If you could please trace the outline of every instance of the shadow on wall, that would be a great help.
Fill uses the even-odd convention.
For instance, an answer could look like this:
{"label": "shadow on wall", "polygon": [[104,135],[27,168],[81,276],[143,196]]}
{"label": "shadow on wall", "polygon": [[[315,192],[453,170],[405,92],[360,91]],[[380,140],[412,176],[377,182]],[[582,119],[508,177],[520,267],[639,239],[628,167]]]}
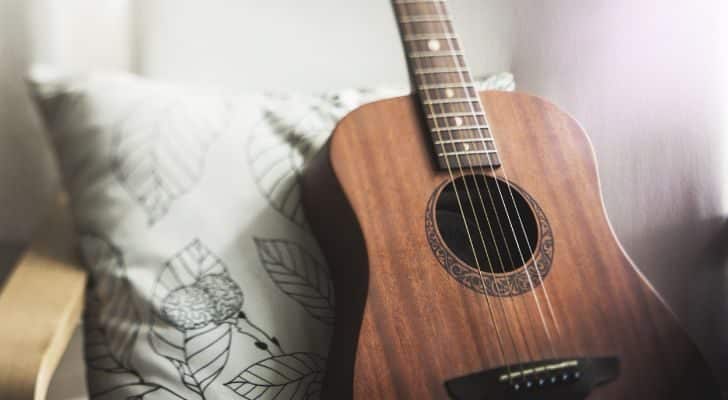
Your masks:
{"label": "shadow on wall", "polygon": [[726,336],[726,316],[728,316],[728,218],[723,218],[718,221],[711,221],[709,225],[721,224],[720,228],[695,263],[695,268],[689,281],[688,291],[689,303],[687,326],[690,331],[696,333],[695,339],[700,343],[701,350],[718,373],[721,382],[728,382],[728,371],[725,366],[728,359],[728,336]]}
{"label": "shadow on wall", "polygon": [[514,19],[515,38],[513,68],[522,89],[544,95],[573,114],[589,132],[598,156],[606,206],[615,230],[633,259],[670,305],[717,369],[728,379],[728,359],[725,340],[728,335],[728,310],[726,306],[726,268],[724,254],[716,251],[721,239],[728,248],[724,199],[728,138],[725,114],[728,96],[724,47],[727,43],[722,33],[726,12],[723,0],[708,0],[700,3],[669,0],[658,2],[636,2],[632,0],[599,0],[584,2],[557,0],[538,2],[514,0]]}
{"label": "shadow on wall", "polygon": [[30,44],[28,16],[28,2],[12,1],[0,1],[0,93],[0,205],[0,242],[19,241],[27,239],[43,214],[47,211],[57,186],[52,157],[46,139],[42,133],[41,124],[35,113],[23,80],[30,57]]}
{"label": "shadow on wall", "polygon": [[26,1],[0,1],[0,112],[0,211],[0,241],[22,241],[28,239],[36,225],[48,210],[55,193],[59,188],[55,164],[41,123],[35,112],[24,83],[29,66],[35,63],[50,64],[67,71],[106,70],[127,70],[129,65],[129,36],[128,1],[110,0],[97,0],[91,7],[87,0],[30,0]]}
{"label": "shadow on wall", "polygon": [[[728,370],[726,366],[728,359],[728,287],[728,217],[715,217],[699,221],[691,220],[670,226],[662,226],[643,233],[639,240],[640,246],[650,250],[651,254],[639,252],[643,258],[659,260],[658,271],[664,284],[671,288],[679,288],[678,292],[661,292],[678,316],[683,327],[687,329],[698,346],[701,352],[709,362],[721,382],[728,382]],[[697,235],[687,240],[686,232]],[[681,308],[676,308],[671,304],[679,304]]]}

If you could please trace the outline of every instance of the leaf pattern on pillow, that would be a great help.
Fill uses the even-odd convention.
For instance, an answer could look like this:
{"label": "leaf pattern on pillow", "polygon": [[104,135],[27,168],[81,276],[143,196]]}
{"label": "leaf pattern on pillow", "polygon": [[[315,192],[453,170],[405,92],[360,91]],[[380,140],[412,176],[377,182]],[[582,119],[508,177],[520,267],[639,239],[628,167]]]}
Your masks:
{"label": "leaf pattern on pillow", "polygon": [[299,227],[305,228],[306,224],[300,199],[300,174],[305,162],[313,157],[338,120],[346,111],[331,95],[313,99],[293,97],[276,98],[265,107],[262,120],[252,132],[248,142],[247,151],[249,167],[258,188],[271,207]]}
{"label": "leaf pattern on pillow", "polygon": [[215,324],[201,329],[182,331],[158,318],[153,323],[150,335],[151,346],[156,353],[163,356],[169,360],[179,372],[182,383],[188,388],[204,399],[204,392],[222,371],[228,361],[232,337],[232,329],[230,323]]}
{"label": "leaf pattern on pillow", "polygon": [[90,396],[94,400],[116,400],[120,399],[131,400],[186,400],[185,398],[163,387],[153,384],[141,382],[137,383],[131,383],[113,388],[114,389]]}
{"label": "leaf pattern on pillow", "polygon": [[252,340],[253,347],[272,356],[283,349],[278,339],[266,332],[251,320],[242,310],[244,299],[242,291],[229,275],[225,264],[200,242],[197,238],[166,262],[156,282],[152,295],[154,314],[148,338],[153,351],[170,361],[178,372],[183,385],[203,399],[207,389],[221,373],[228,361],[234,332]]}
{"label": "leaf pattern on pillow", "polygon": [[222,371],[228,361],[232,337],[232,328],[235,324],[243,302],[243,293],[234,281],[229,277],[226,266],[198,240],[195,240],[166,262],[157,280],[152,295],[154,306],[154,316],[149,337],[149,341],[153,351],[169,360],[177,370],[184,385],[204,399],[204,392]]}
{"label": "leaf pattern on pillow", "polygon": [[[87,364],[87,380],[89,384],[90,399],[97,400],[134,399],[153,400],[179,400],[184,398],[173,391],[161,385],[147,381],[132,367],[122,360],[112,346],[114,340],[115,328],[106,326],[97,318],[102,315],[101,309],[102,304],[93,292],[87,294],[86,310],[84,317],[84,333],[85,349],[84,353]],[[112,373],[114,378],[109,379]]]}
{"label": "leaf pattern on pillow", "polygon": [[[141,322],[127,275],[122,253],[106,239],[96,235],[85,234],[80,237],[82,254],[91,271],[91,277],[87,295],[84,317],[84,354],[86,361],[90,395],[91,399],[125,399],[166,400],[183,398],[162,385],[145,381],[135,368],[131,360]],[[108,378],[113,374],[113,379]]]}
{"label": "leaf pattern on pillow", "polygon": [[[98,323],[105,331],[113,334],[106,335],[104,344],[108,348],[109,354],[118,364],[117,369],[121,367],[129,369],[133,368],[131,360],[133,347],[138,335],[140,316],[134,301],[132,289],[126,273],[126,269],[121,252],[107,240],[99,236],[87,234],[81,236],[80,243],[85,262],[91,269],[91,284],[90,289],[94,297],[98,300],[96,304]],[[89,366],[101,369],[106,369],[104,359],[89,359]]]}
{"label": "leaf pattern on pillow", "polygon": [[314,400],[319,399],[325,371],[326,360],[317,354],[309,353],[294,353],[270,357],[262,360],[248,367],[225,385],[246,400]]}
{"label": "leaf pattern on pillow", "polygon": [[178,100],[141,102],[122,120],[115,126],[112,132],[113,170],[116,177],[144,210],[148,223],[152,225],[164,216],[175,201],[186,193],[196,184],[203,174],[207,153],[211,145],[227,128],[229,117],[229,105],[223,100],[197,98],[193,100],[184,101]]}
{"label": "leaf pattern on pillow", "polygon": [[284,240],[254,238],[261,264],[273,281],[285,294],[298,303],[313,317],[328,325],[334,325],[334,290],[326,266],[319,262],[303,247],[296,243]]}

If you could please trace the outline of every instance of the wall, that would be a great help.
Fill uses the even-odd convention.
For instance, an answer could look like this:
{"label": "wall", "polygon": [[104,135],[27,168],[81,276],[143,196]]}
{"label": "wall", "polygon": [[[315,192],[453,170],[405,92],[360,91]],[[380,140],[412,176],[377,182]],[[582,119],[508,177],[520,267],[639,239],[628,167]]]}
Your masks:
{"label": "wall", "polygon": [[25,4],[22,0],[2,0],[0,4],[0,241],[19,240],[28,236],[40,213],[47,207],[54,180],[52,165],[43,137],[40,133],[40,124],[35,116],[21,79],[30,56],[29,51],[30,41],[27,35],[28,27]]}
{"label": "wall", "polygon": [[[391,6],[390,0],[317,0],[313,1],[281,0],[264,2],[217,0],[204,1],[140,0],[135,3],[137,49],[136,68],[145,75],[161,79],[208,84],[220,84],[235,90],[274,89],[321,90],[408,82],[403,55]],[[511,5],[509,0],[451,0],[450,6],[474,71],[480,73],[508,70],[510,65]]]}
{"label": "wall", "polygon": [[727,17],[720,0],[686,1],[676,0],[645,1],[623,0],[514,0],[514,31],[513,68],[522,90],[536,93],[552,100],[576,116],[589,132],[598,156],[605,200],[612,224],[628,252],[671,305],[714,364],[723,371],[728,371],[728,309],[725,296],[728,280],[723,247],[728,247],[728,231],[725,218],[726,204],[728,132],[725,116],[728,109],[725,49],[728,43],[720,25]]}
{"label": "wall", "polygon": [[[317,90],[384,84],[402,84],[408,81],[389,0],[327,0],[279,0],[270,2],[221,0],[198,1],[188,0],[0,0],[0,173],[0,242],[26,240],[45,211],[58,184],[53,161],[22,81],[29,65],[37,62],[48,63],[72,71],[97,70],[131,70],[152,78],[189,83],[220,85],[233,91],[278,89]],[[461,27],[464,44],[472,50],[473,69],[479,73],[507,70],[510,62],[510,0],[453,0],[451,7]]]}
{"label": "wall", "polygon": [[67,70],[80,71],[93,69],[110,70],[126,70],[130,65],[128,2],[123,0],[95,0],[92,8],[90,0],[0,0],[0,206],[0,242],[25,241],[41,220],[59,186],[54,161],[48,148],[42,125],[36,115],[22,80],[32,63],[49,63]]}

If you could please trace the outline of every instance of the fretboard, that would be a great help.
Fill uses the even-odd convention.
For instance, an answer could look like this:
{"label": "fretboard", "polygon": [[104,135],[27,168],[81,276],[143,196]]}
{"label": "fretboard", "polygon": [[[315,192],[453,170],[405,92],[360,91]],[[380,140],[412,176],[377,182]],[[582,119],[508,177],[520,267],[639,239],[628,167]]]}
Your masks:
{"label": "fretboard", "polygon": [[499,166],[500,162],[493,139],[487,126],[486,116],[470,71],[466,64],[463,50],[455,33],[445,0],[392,0],[408,62],[410,76],[421,104],[423,113],[427,123],[438,165],[443,169],[454,169],[472,166]]}

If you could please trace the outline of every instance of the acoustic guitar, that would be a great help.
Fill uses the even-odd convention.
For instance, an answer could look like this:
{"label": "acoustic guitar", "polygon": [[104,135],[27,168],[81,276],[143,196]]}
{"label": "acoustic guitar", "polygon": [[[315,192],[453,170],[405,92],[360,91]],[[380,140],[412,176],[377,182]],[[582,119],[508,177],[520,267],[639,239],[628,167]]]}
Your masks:
{"label": "acoustic guitar", "polygon": [[335,325],[323,398],[339,400],[424,399],[486,400],[679,399],[720,399],[722,394],[707,365],[663,301],[632,263],[619,244],[605,214],[594,153],[586,135],[576,120],[543,99],[520,93],[490,91],[478,93],[444,0],[393,0],[393,4],[416,95],[371,103],[352,112],[339,123],[325,148],[312,160],[303,174],[303,202],[309,220],[331,268],[337,300]]}

